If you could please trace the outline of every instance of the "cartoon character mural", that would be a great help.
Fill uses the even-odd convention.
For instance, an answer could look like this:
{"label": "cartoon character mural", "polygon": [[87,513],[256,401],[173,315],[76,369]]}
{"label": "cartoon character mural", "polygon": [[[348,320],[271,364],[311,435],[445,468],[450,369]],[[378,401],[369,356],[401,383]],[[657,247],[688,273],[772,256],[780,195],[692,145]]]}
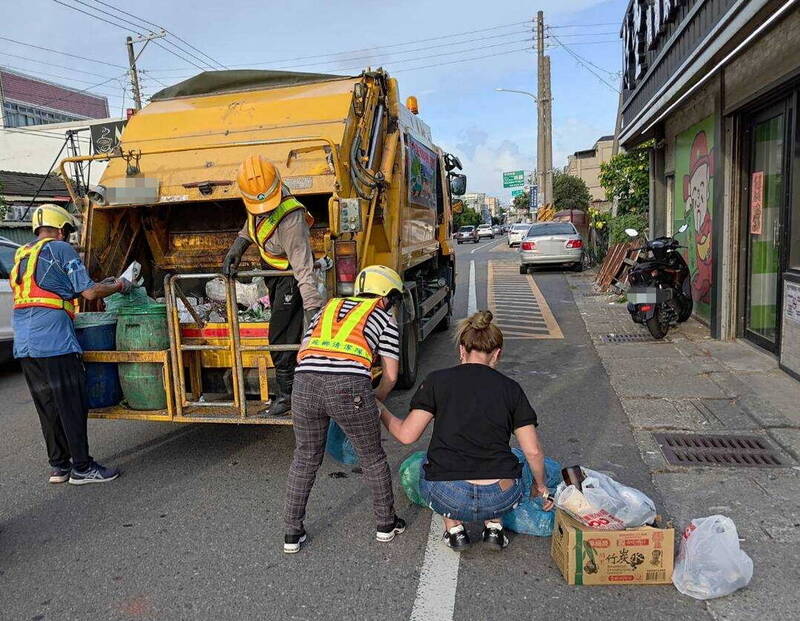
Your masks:
{"label": "cartoon character mural", "polygon": [[686,259],[692,273],[691,284],[696,313],[707,320],[710,315],[711,291],[713,278],[712,247],[714,153],[714,117],[711,116],[678,135],[676,147],[676,181],[680,189],[675,193],[677,205],[674,214],[674,231],[685,222],[690,224],[682,243],[688,247]]}

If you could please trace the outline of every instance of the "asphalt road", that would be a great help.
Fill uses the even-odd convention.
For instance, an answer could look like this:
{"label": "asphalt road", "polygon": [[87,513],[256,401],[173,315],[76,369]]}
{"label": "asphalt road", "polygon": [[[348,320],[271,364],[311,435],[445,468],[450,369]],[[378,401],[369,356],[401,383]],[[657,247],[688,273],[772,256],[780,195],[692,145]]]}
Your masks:
{"label": "asphalt road", "polygon": [[[283,555],[281,510],[293,439],[291,427],[238,427],[223,425],[177,425],[120,421],[90,421],[90,441],[95,459],[123,468],[123,477],[108,486],[47,485],[45,452],[32,401],[19,371],[12,364],[0,373],[0,619],[206,619],[259,618],[282,619],[409,619],[415,609],[431,522],[431,512],[410,504],[396,481],[397,512],[408,521],[408,530],[388,545],[375,542],[369,492],[357,472],[326,457],[309,504],[306,526],[311,540],[299,555]],[[540,416],[540,432],[547,453],[565,464],[579,463],[608,471],[658,498],[637,450],[627,420],[584,327],[562,272],[542,269],[534,277],[564,338],[508,340],[499,369],[520,382]],[[646,609],[654,618],[707,618],[703,606],[678,594],[672,587],[567,587],[549,555],[549,539],[515,535],[509,548],[498,555],[476,545],[457,559],[445,556],[441,570],[435,559],[427,564],[426,582],[457,568],[440,593],[454,595],[442,618],[467,619],[528,619],[554,617],[640,618]],[[456,247],[459,260],[456,318],[467,315],[470,262],[474,261],[476,307],[486,308],[488,262],[514,261],[516,256],[500,239]],[[439,333],[421,346],[421,373],[458,362],[449,333]],[[414,446],[402,446],[387,437],[384,442],[394,473],[407,454],[427,447],[427,435]],[[396,390],[387,403],[396,412],[404,411],[413,392]]]}

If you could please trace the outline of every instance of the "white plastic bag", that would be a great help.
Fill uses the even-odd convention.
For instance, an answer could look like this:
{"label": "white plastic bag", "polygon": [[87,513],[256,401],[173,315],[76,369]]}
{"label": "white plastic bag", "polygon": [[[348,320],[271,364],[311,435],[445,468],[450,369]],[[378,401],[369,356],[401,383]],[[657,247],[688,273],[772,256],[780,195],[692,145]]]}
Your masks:
{"label": "white plastic bag", "polygon": [[[268,295],[268,290],[263,277],[255,277],[250,284],[236,281],[236,292],[237,304],[249,308],[253,306],[260,298]],[[207,282],[205,288],[206,296],[211,300],[221,302],[226,301],[227,289],[227,285],[224,279],[220,278],[216,278]]]}
{"label": "white plastic bag", "polygon": [[680,592],[696,599],[705,600],[724,596],[748,585],[753,575],[753,561],[740,547],[736,526],[730,518],[720,515],[714,515],[709,517],[694,519],[684,531],[673,574],[673,583]]}
{"label": "white plastic bag", "polygon": [[652,500],[639,490],[623,485],[606,475],[586,468],[581,468],[586,478],[582,482],[582,492],[572,485],[559,484],[556,493],[556,502],[557,506],[591,528],[601,530],[617,530],[640,526],[652,522],[656,516],[655,506]]}

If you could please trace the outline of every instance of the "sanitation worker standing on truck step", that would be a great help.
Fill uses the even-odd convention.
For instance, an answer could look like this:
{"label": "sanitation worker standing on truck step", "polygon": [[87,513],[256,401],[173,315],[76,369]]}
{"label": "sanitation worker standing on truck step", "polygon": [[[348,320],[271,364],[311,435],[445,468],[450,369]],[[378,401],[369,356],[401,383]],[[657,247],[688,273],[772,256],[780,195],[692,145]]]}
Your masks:
{"label": "sanitation worker standing on truck step", "polygon": [[[397,324],[388,310],[401,299],[403,284],[397,273],[387,267],[376,265],[363,269],[356,278],[353,297],[332,299],[312,320],[301,345],[293,395],[293,419],[296,444],[287,480],[287,494],[284,514],[285,526],[284,553],[296,553],[307,539],[303,523],[309,495],[324,454],[329,421],[333,419],[349,438],[357,454],[364,479],[371,489],[379,542],[388,542],[405,529],[405,522],[395,515],[391,475],[381,440],[380,422],[376,400],[384,401],[394,386],[399,370],[399,334]],[[371,370],[375,356],[380,358],[383,374],[377,388],[373,392]]]}
{"label": "sanitation worker standing on truck step", "polygon": [[48,482],[80,485],[110,481],[119,476],[119,470],[97,464],[89,454],[87,431],[88,405],[85,370],[80,358],[81,351],[72,321],[76,310],[74,301],[79,295],[88,300],[100,299],[117,292],[129,293],[132,285],[125,279],[108,279],[96,284],[90,278],[76,251],[66,240],[75,228],[74,218],[63,208],[54,204],[43,204],[34,211],[32,219],[33,232],[38,239],[18,249],[10,276],[13,300],[14,355],[19,361],[38,414],[47,449],[51,472]]}
{"label": "sanitation worker standing on truck step", "polygon": [[[268,336],[270,345],[298,344],[302,335],[304,316],[308,321],[325,304],[317,289],[314,274],[314,260],[310,239],[310,229],[313,219],[305,208],[282,183],[280,174],[273,164],[258,155],[251,155],[242,163],[237,176],[238,186],[247,210],[247,221],[224,259],[222,270],[226,276],[234,276],[244,252],[252,242],[256,242],[262,261],[269,270],[293,270],[295,276],[280,276],[267,278],[271,311]],[[266,414],[273,416],[287,415],[291,409],[291,398],[296,357],[294,350],[271,353],[275,369],[277,391]]]}

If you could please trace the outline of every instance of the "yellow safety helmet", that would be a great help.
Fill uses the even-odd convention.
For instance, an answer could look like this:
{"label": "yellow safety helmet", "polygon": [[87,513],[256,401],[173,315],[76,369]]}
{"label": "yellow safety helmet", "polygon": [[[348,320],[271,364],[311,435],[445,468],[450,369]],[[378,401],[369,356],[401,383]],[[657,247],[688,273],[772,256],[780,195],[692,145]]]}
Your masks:
{"label": "yellow safety helmet", "polygon": [[373,265],[365,268],[360,271],[356,278],[354,289],[354,295],[359,296],[365,294],[371,294],[379,296],[388,296],[393,290],[400,294],[403,292],[403,282],[397,272],[383,265]]}
{"label": "yellow safety helmet", "polygon": [[32,229],[35,236],[39,227],[43,226],[60,229],[70,225],[73,229],[77,229],[74,217],[64,208],[55,204],[43,204],[34,211],[32,217]]}
{"label": "yellow safety helmet", "polygon": [[281,201],[282,193],[280,174],[273,164],[259,155],[250,155],[241,165],[237,177],[237,182],[242,198],[249,213],[255,215],[265,214],[277,208]]}

